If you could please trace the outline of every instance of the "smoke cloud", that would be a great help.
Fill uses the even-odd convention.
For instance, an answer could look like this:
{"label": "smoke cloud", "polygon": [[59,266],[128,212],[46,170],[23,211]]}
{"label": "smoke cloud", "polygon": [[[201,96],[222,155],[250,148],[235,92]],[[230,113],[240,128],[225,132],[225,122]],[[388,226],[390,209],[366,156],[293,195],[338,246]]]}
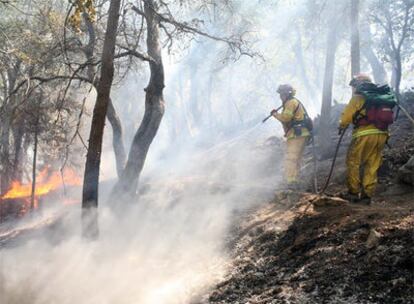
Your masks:
{"label": "smoke cloud", "polygon": [[[187,155],[166,157],[155,163],[143,179],[138,201],[123,205],[116,205],[123,210],[114,212],[113,201],[100,206],[100,239],[92,243],[86,242],[80,238],[80,206],[73,206],[57,223],[25,236],[24,232],[16,242],[7,242],[1,245],[1,302],[10,304],[93,303],[190,303],[201,298],[204,293],[225,275],[228,263],[228,242],[231,228],[237,216],[269,199],[277,182],[278,162],[272,149],[263,144],[262,126],[258,125],[235,137],[206,149],[187,146]],[[50,215],[46,212],[43,217],[33,218],[31,223],[41,223]]]}

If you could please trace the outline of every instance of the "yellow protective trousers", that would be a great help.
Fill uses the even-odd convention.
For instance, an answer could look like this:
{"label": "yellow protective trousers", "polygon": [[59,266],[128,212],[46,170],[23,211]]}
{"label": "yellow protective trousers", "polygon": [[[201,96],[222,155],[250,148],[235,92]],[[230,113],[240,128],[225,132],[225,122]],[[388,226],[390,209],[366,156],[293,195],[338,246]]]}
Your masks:
{"label": "yellow protective trousers", "polygon": [[372,134],[353,138],[348,151],[346,163],[347,165],[347,183],[349,192],[356,194],[361,193],[361,177],[360,175],[362,167],[362,191],[371,198],[374,193],[377,182],[377,172],[382,163],[382,152],[386,143],[388,136],[387,134]]}
{"label": "yellow protective trousers", "polygon": [[284,163],[285,175],[288,183],[292,183],[297,182],[297,180],[301,164],[304,148],[308,137],[303,136],[299,137],[293,138],[287,140],[287,147],[285,159]]}

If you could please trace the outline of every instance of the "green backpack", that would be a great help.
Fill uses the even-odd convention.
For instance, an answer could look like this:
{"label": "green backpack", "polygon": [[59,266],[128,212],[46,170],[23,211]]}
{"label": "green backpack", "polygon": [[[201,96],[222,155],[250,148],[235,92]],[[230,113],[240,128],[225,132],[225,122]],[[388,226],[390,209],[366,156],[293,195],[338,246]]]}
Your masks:
{"label": "green backpack", "polygon": [[[393,108],[397,105],[397,100],[394,94],[388,85],[384,85],[380,86],[373,83],[362,83],[356,87],[356,92],[364,96],[365,98],[365,102],[362,108],[354,116],[354,123],[357,127],[372,124],[380,130],[387,130],[389,125],[394,122]],[[362,110],[365,110],[366,114],[362,115]]]}
{"label": "green backpack", "polygon": [[388,106],[392,108],[397,105],[397,101],[395,95],[392,91],[388,85],[382,85],[380,86],[376,84],[372,83],[363,83],[358,85],[356,89],[357,93],[359,93],[365,97],[367,105],[384,105]]}

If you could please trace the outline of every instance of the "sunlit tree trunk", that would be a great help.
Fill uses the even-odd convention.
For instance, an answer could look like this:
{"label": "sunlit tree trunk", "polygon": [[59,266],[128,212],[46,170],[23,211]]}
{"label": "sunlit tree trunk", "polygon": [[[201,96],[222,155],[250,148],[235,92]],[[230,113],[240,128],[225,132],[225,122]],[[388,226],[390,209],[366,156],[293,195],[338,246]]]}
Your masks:
{"label": "sunlit tree trunk", "polygon": [[83,236],[87,238],[96,238],[98,235],[98,225],[97,216],[99,176],[104,128],[110,96],[111,86],[113,81],[114,69],[114,55],[119,17],[119,13],[121,0],[111,0],[109,9],[109,13],[103,47],[101,75],[97,90],[97,97],[93,113],[85,169],[83,188],[82,207],[82,228]]}

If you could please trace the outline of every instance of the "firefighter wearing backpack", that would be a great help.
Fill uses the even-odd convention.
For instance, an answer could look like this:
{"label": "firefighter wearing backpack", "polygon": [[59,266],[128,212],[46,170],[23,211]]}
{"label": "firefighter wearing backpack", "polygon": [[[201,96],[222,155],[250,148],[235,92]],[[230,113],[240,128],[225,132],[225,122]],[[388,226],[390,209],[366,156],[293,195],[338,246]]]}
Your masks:
{"label": "firefighter wearing backpack", "polygon": [[310,129],[308,116],[304,107],[298,99],[294,98],[296,91],[290,84],[279,85],[277,91],[283,104],[283,108],[281,114],[274,110],[271,111],[271,115],[281,122],[285,132],[285,136],[287,140],[286,151],[284,162],[285,177],[286,179],[288,189],[297,189],[298,185],[298,176],[305,145],[310,135]]}
{"label": "firefighter wearing backpack", "polygon": [[[382,96],[394,98],[388,86],[379,87],[373,84],[369,76],[361,74],[354,77],[349,84],[352,88],[353,92],[353,96],[344,110],[341,116],[340,123],[340,132],[342,132],[352,123],[354,127],[352,137],[352,141],[349,148],[346,161],[347,169],[347,180],[348,192],[343,194],[342,197],[350,201],[365,204],[370,204],[377,182],[377,172],[382,162],[382,152],[389,136],[387,130],[388,125],[392,123],[392,107],[382,106],[380,101]],[[383,95],[377,91],[381,88],[387,90],[387,95]],[[363,88],[368,88],[373,94],[369,95],[370,92],[364,91]],[[363,168],[362,181],[361,183],[360,169]]]}

